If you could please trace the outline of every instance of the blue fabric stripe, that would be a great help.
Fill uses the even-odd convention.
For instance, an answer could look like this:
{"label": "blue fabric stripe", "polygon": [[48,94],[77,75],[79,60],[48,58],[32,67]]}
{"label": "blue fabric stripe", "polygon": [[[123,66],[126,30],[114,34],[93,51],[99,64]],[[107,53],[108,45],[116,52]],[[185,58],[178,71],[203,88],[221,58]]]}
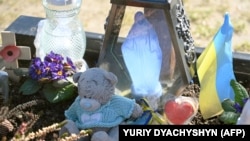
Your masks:
{"label": "blue fabric stripe", "polygon": [[217,91],[220,101],[222,101],[229,98],[229,99],[234,100],[234,94],[233,90],[230,85],[230,81],[231,79],[235,79],[235,77],[233,69],[233,56],[231,44],[232,40],[233,32],[233,27],[230,21],[230,18],[227,12],[225,15],[225,20],[223,25],[217,34],[214,39],[214,44],[216,51],[217,63],[216,86]]}

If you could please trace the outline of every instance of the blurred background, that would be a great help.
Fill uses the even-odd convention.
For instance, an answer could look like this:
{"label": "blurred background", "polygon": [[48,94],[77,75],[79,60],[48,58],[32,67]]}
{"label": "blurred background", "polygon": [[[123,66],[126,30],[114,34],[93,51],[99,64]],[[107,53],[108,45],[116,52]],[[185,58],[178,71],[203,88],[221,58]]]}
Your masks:
{"label": "blurred background", "polygon": [[[210,42],[222,24],[224,20],[224,15],[227,11],[229,13],[234,29],[234,33],[232,41],[233,48],[235,52],[243,52],[250,53],[250,13],[249,15],[250,0],[239,0],[241,1],[233,0],[183,0],[186,14],[190,21],[191,27],[191,32],[196,46],[202,47],[206,47]],[[45,18],[45,12],[42,5],[41,0],[0,0],[0,31],[4,30],[17,18],[21,15],[32,16],[37,17],[41,17]],[[99,33],[104,34],[104,25],[110,9],[111,7],[110,0],[83,0],[82,6],[79,15],[81,21],[85,30],[85,31]],[[134,13],[141,8],[127,7],[120,35],[125,38],[133,22]]]}

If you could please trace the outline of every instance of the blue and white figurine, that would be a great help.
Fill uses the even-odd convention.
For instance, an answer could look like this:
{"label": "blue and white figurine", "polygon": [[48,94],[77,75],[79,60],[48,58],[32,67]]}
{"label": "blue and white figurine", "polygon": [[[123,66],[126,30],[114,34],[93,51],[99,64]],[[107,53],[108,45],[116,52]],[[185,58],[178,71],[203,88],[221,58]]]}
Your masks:
{"label": "blue and white figurine", "polygon": [[144,98],[148,98],[149,102],[154,107],[153,105],[158,103],[154,100],[157,100],[162,94],[162,87],[159,79],[161,70],[162,60],[162,52],[159,43],[157,34],[153,27],[145,17],[143,13],[139,11],[135,15],[135,21],[126,38],[122,45],[122,52],[124,61],[130,75],[132,82],[131,90],[132,96],[136,99]]}

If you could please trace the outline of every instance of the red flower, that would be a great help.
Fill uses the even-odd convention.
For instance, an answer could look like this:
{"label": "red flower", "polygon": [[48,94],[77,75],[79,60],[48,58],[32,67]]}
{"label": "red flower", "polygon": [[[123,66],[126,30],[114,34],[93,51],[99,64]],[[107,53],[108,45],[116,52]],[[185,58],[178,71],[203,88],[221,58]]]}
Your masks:
{"label": "red flower", "polygon": [[1,50],[0,53],[0,54],[6,62],[12,62],[19,57],[21,52],[20,53],[20,49],[16,46],[11,45],[9,46],[3,47],[5,48]]}

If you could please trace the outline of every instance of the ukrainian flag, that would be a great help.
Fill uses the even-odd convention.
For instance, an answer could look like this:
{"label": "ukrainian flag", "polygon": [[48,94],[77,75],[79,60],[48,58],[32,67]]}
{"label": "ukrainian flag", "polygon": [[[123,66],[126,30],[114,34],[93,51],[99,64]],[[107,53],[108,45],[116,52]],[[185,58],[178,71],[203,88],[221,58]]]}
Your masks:
{"label": "ukrainian flag", "polygon": [[199,79],[200,85],[200,93],[199,98],[200,110],[202,115],[204,119],[207,119],[221,114],[223,111],[221,103],[224,99],[229,99],[234,100],[234,94],[233,90],[230,85],[230,80],[235,78],[233,70],[233,66],[232,62],[233,60],[231,42],[232,41],[233,29],[232,25],[230,21],[229,13],[226,13],[224,17],[224,22],[217,33],[209,44],[202,53],[197,60],[197,74]]}

